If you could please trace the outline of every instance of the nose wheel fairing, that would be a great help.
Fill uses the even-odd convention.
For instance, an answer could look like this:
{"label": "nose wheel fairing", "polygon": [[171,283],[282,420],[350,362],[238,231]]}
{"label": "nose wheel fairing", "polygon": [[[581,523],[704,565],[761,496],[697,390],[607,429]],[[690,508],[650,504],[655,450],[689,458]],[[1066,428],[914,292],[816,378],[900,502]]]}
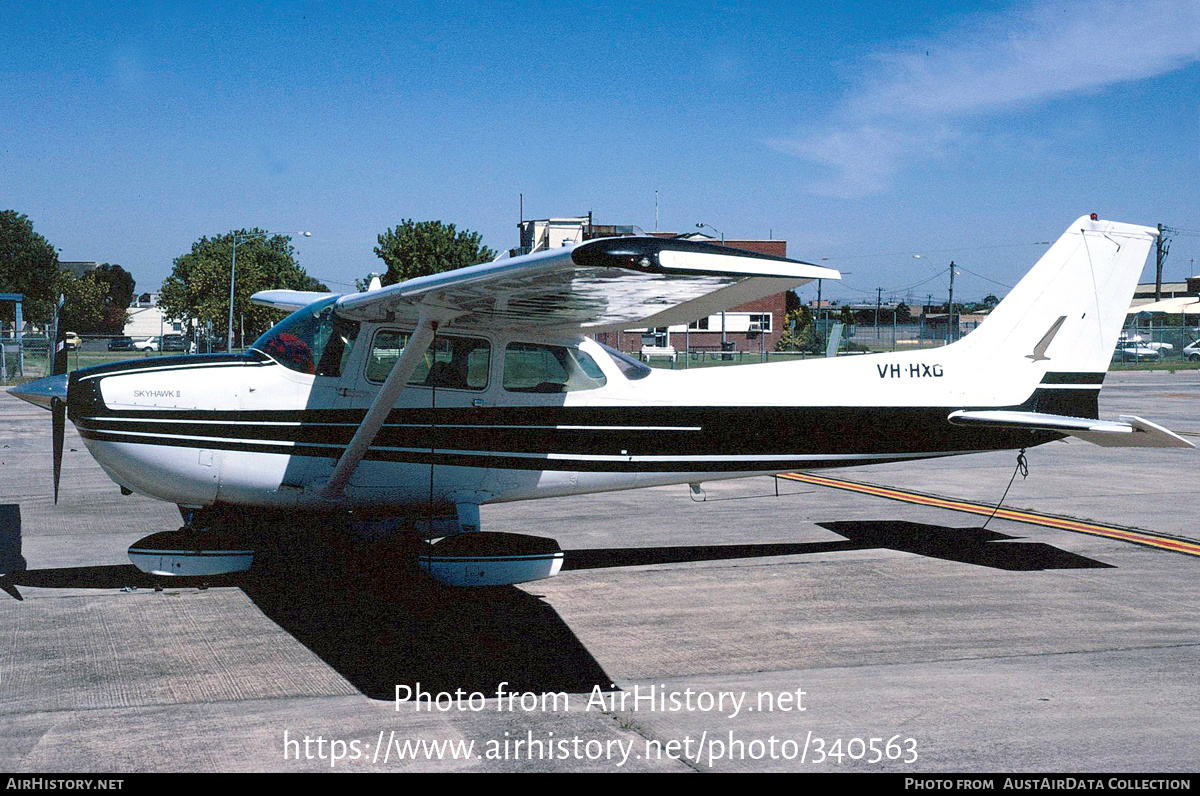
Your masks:
{"label": "nose wheel fairing", "polygon": [[475,587],[509,585],[548,578],[557,575],[562,566],[564,554],[556,540],[550,538],[498,532],[473,532],[447,537],[429,545],[418,557],[421,569],[439,581],[450,586]]}
{"label": "nose wheel fairing", "polygon": [[252,565],[255,551],[229,536],[215,532],[183,528],[179,530],[152,534],[135,542],[128,550],[129,559],[142,572],[158,576],[193,577],[210,577],[248,571]]}

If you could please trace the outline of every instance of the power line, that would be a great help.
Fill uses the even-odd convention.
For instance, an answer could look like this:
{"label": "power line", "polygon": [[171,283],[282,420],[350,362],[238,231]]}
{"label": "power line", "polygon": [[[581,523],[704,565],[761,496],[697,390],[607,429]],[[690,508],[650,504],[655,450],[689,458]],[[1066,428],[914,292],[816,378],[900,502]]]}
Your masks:
{"label": "power line", "polygon": [[970,270],[960,265],[957,266],[960,270],[970,274],[978,278],[1005,288],[1011,290],[1013,285],[997,281],[981,275]]}
{"label": "power line", "polygon": [[[922,249],[921,251],[931,254],[940,253],[954,253],[964,251],[976,251],[1013,248],[1023,248],[1029,246],[1039,246],[1050,245],[1052,241],[1037,241],[1029,243],[1001,244],[971,247],[967,246],[947,247],[935,249]],[[820,257],[821,261],[831,261],[872,258],[911,256],[911,252],[899,252],[847,255]],[[1191,233],[1199,235],[1200,233]]]}

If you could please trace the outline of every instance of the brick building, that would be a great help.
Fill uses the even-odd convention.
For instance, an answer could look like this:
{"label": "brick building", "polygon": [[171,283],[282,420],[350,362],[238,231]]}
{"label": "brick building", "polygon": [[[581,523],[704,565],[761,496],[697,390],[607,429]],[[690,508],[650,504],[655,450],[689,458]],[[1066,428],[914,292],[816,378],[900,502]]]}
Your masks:
{"label": "brick building", "polygon": [[[732,345],[735,351],[773,351],[786,326],[786,293],[781,293],[732,308],[725,312],[697,319],[686,325],[599,333],[595,335],[597,341],[636,355],[645,347],[665,349],[672,348],[681,353],[687,348],[693,351],[721,351],[723,342]],[[632,225],[596,225],[589,216],[520,221],[521,246],[510,251],[513,256],[599,238],[635,234],[703,241],[768,255],[786,257],[786,240],[720,240],[698,233],[683,235],[667,232],[647,233]]]}

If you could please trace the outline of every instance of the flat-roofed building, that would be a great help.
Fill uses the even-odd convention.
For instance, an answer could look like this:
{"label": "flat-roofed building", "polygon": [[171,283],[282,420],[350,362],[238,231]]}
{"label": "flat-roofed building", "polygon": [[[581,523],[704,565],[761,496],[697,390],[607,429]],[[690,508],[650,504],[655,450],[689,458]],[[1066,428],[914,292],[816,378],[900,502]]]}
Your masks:
{"label": "flat-roofed building", "polygon": [[[632,329],[619,332],[603,332],[593,335],[597,341],[629,353],[640,353],[644,348],[683,351],[685,346],[694,351],[722,351],[722,343],[731,344],[736,351],[772,351],[785,330],[787,306],[786,292],[771,296],[731,308],[725,312],[696,319],[690,323],[651,329]],[[595,224],[590,213],[584,216],[524,220],[519,223],[521,245],[509,251],[512,256],[570,245],[598,238],[638,235],[703,241],[742,250],[786,258],[787,243],[783,240],[727,239],[723,241],[700,233],[645,232],[635,225],[611,225]]]}

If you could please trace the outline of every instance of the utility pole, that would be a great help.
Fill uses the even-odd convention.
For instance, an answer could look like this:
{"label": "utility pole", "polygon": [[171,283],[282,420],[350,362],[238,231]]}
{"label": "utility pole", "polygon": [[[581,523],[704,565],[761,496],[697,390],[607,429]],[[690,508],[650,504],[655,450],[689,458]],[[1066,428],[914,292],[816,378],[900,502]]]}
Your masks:
{"label": "utility pole", "polygon": [[1162,272],[1165,259],[1169,251],[1170,238],[1165,236],[1171,229],[1160,223],[1157,226],[1158,234],[1156,241],[1156,278],[1155,301],[1161,300]]}
{"label": "utility pole", "polygon": [[879,322],[879,315],[881,303],[881,294],[882,288],[877,286],[877,302],[875,314],[875,326],[877,339],[880,339]]}
{"label": "utility pole", "polygon": [[823,323],[822,294],[822,279],[818,278],[816,318],[818,322],[818,334],[821,344],[823,350],[825,343],[825,328]]}
{"label": "utility pole", "polygon": [[947,327],[946,336],[946,344],[948,345],[952,340],[951,326],[954,318],[953,305],[954,278],[955,272],[955,264],[952,260],[950,267],[949,294]]}

